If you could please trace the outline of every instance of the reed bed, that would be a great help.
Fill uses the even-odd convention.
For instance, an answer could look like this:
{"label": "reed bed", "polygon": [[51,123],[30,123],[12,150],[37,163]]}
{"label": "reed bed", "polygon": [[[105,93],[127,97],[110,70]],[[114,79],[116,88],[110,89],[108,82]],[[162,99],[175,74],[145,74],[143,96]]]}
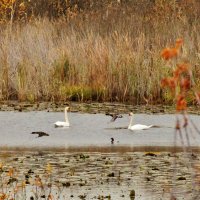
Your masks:
{"label": "reed bed", "polygon": [[[36,17],[26,22],[16,21],[12,23],[12,28],[9,21],[0,25],[0,100],[7,100],[14,99],[33,102],[42,100],[49,101],[66,101],[70,100],[79,101],[111,101],[130,102],[134,104],[149,103],[171,103],[173,99],[167,91],[163,91],[160,86],[161,79],[169,74],[170,70],[165,67],[166,63],[160,57],[160,52],[165,46],[172,45],[177,38],[183,38],[184,42],[180,59],[188,58],[195,75],[195,80],[198,88],[200,85],[199,73],[200,49],[200,20],[198,20],[197,4],[190,4],[194,7],[189,7],[184,9],[178,4],[166,4],[164,8],[160,4],[156,4],[152,7],[136,11],[135,7],[125,5],[105,6],[94,12],[90,11],[78,12],[70,13],[70,17],[63,16],[53,20],[47,17]],[[189,12],[191,8],[195,12]]]}

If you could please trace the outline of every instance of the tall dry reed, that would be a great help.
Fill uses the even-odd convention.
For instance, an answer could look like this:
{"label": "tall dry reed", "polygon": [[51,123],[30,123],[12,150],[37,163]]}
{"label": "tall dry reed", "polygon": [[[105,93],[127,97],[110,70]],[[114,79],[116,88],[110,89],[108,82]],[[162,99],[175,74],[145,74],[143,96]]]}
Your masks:
{"label": "tall dry reed", "polygon": [[[47,18],[35,18],[26,23],[15,22],[10,30],[10,24],[0,26],[0,100],[11,99],[25,100],[32,101],[43,100],[62,101],[66,100],[87,101],[118,101],[136,103],[149,103],[168,102],[172,99],[168,93],[163,93],[160,84],[161,77],[165,76],[170,73],[164,66],[165,64],[160,57],[160,50],[168,44],[172,44],[175,39],[179,37],[183,38],[185,42],[182,51],[183,57],[190,58],[189,62],[194,66],[193,70],[199,73],[200,47],[200,24],[193,12],[190,16],[190,14],[181,10],[177,11],[172,9],[169,13],[165,13],[168,5],[164,8],[154,6],[155,14],[151,9],[133,13],[134,9],[128,6],[108,7],[97,12],[80,13],[66,21],[66,17],[51,21]],[[196,82],[200,84],[199,76],[196,76]]]}

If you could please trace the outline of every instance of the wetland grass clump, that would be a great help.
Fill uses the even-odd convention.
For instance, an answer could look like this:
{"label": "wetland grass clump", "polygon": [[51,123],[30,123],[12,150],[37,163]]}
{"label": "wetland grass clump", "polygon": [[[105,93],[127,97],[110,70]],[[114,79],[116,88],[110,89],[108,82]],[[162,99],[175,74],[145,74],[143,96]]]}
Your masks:
{"label": "wetland grass clump", "polygon": [[[194,67],[194,74],[199,72],[199,60],[200,22],[198,15],[198,0],[191,4],[194,12],[190,12],[191,7],[188,7],[186,2],[182,0],[180,3],[173,1],[158,1],[152,3],[142,0],[143,4],[127,2],[128,3],[118,3],[112,0],[110,4],[101,2],[92,4],[91,5],[96,7],[85,6],[86,2],[71,5],[70,10],[64,12],[66,7],[62,7],[63,15],[56,15],[52,17],[44,17],[38,12],[30,13],[29,3],[25,1],[23,13],[27,11],[27,15],[18,16],[18,12],[15,13],[11,28],[9,16],[7,24],[5,19],[0,26],[0,100],[5,100],[16,99],[22,101],[64,101],[68,100],[83,101],[111,101],[130,102],[134,104],[147,103],[170,103],[174,100],[166,90],[164,93],[160,85],[160,80],[165,76],[169,75],[171,72],[164,67],[164,62],[160,57],[158,52],[167,44],[171,44],[178,37],[183,37],[185,42],[182,48],[182,52],[183,57],[190,58],[190,62]],[[200,86],[199,76],[195,76],[196,82],[199,88]],[[27,16],[26,20],[23,18]]]}

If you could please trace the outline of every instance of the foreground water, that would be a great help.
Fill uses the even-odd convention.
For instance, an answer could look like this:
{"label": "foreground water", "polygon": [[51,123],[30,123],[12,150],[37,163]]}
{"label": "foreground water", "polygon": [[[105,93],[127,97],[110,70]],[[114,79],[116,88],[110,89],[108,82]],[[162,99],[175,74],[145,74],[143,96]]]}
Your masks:
{"label": "foreground water", "polygon": [[[174,146],[174,135],[175,115],[169,114],[156,115],[136,114],[135,113],[133,123],[139,123],[148,125],[152,124],[158,126],[144,131],[136,131],[134,132],[127,129],[129,122],[129,115],[123,115],[123,118],[119,119],[112,123],[110,121],[110,117],[103,114],[91,114],[69,113],[69,119],[71,126],[68,128],[55,128],[53,123],[57,121],[64,121],[64,113],[57,112],[36,111],[32,112],[0,112],[0,147],[26,147],[30,148],[35,147],[39,147],[43,148],[48,147],[62,148],[86,146],[111,146],[110,138],[114,137],[114,146],[127,146],[131,147],[142,146]],[[200,136],[191,128],[189,129],[190,133],[190,141],[192,146],[200,146]],[[36,131],[42,131],[49,134],[49,136],[39,137],[30,133],[35,132]],[[196,115],[191,115],[190,117],[196,125],[200,127],[199,122],[200,116]],[[181,145],[180,140],[179,140],[177,145]]]}
{"label": "foreground water", "polygon": [[[136,152],[116,153],[84,152],[80,153],[54,152],[0,152],[0,163],[4,163],[0,165],[0,196],[5,193],[10,199],[21,200],[37,199],[60,200],[73,199],[78,200],[83,199],[87,200],[96,199],[103,200],[107,199],[118,200],[170,200],[173,193],[174,199],[181,199],[190,200],[199,199],[200,191],[199,182],[200,184],[200,156],[196,154],[188,154],[178,153],[175,155],[168,152]],[[129,197],[133,192],[136,196]]]}

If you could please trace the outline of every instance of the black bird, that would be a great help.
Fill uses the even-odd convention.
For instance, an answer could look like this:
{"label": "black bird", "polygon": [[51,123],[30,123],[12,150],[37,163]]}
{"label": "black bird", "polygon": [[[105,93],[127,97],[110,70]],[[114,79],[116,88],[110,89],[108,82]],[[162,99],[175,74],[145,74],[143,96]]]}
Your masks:
{"label": "black bird", "polygon": [[37,131],[39,132],[33,132],[30,134],[38,134],[38,137],[47,136],[48,136],[50,135],[46,133],[41,131]]}
{"label": "black bird", "polygon": [[113,137],[109,139],[111,139],[111,144],[114,144],[114,138]]}
{"label": "black bird", "polygon": [[123,118],[123,116],[119,114],[109,113],[104,114],[110,116],[113,118],[109,121],[113,122],[118,118]]}

